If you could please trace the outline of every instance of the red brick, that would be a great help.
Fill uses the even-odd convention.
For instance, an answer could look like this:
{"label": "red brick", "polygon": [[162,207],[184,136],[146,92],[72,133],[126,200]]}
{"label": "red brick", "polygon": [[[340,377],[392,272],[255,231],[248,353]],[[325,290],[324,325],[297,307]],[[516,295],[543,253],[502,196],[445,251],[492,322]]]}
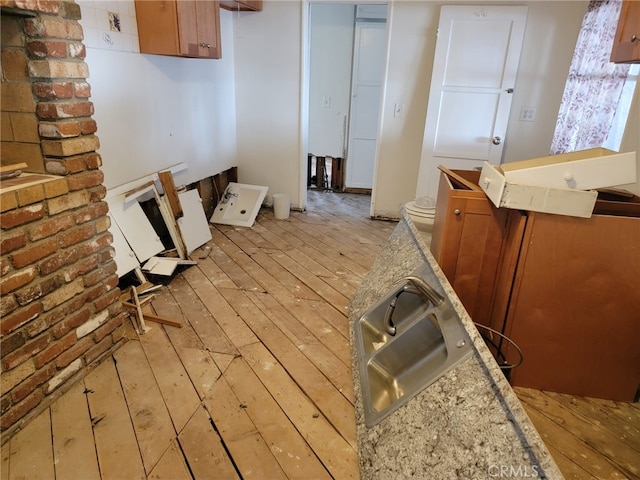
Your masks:
{"label": "red brick", "polygon": [[27,323],[24,327],[23,331],[27,337],[31,338],[35,337],[46,330],[49,326],[48,322],[42,316],[38,316],[32,320]]}
{"label": "red brick", "polygon": [[74,85],[75,94],[76,98],[89,98],[91,95],[91,88],[88,82],[75,82]]}
{"label": "red brick", "polygon": [[86,256],[90,255],[110,246],[112,242],[112,237],[111,233],[107,232],[102,235],[96,237],[90,241],[85,243],[82,247],[82,254]]}
{"label": "red brick", "polygon": [[47,200],[47,207],[50,215],[54,215],[66,211],[79,208],[90,203],[90,193],[86,191],[75,191],[77,192],[72,192],[67,195]]}
{"label": "red brick", "polygon": [[49,344],[50,340],[49,335],[43,335],[25,344],[21,347],[10,354],[5,356],[2,361],[3,369],[5,370],[9,370],[22,363],[44,349]]}
{"label": "red brick", "polygon": [[[39,298],[43,297],[59,288],[63,283],[61,276],[54,276],[39,280],[24,288],[14,293],[19,306],[23,306],[28,304]],[[43,308],[45,309],[43,303]]]}
{"label": "red brick", "polygon": [[81,25],[76,21],[70,20],[68,21],[60,17],[40,16],[25,21],[25,30],[28,35],[33,36],[38,36],[54,38],[80,40],[84,39]]}
{"label": "red brick", "polygon": [[93,335],[96,342],[99,342],[121,325],[121,321],[119,317],[115,317],[106,321],[105,323],[95,330]]}
{"label": "red brick", "polygon": [[0,280],[0,294],[4,295],[20,288],[31,282],[37,275],[37,270],[34,266],[29,268],[20,270],[8,275],[3,276]]}
{"label": "red brick", "polygon": [[94,340],[89,336],[76,340],[75,344],[66,350],[56,358],[56,366],[60,369],[65,367],[78,358],[79,358],[91,347],[95,344]]}
{"label": "red brick", "polygon": [[26,415],[33,409],[38,406],[44,397],[44,394],[41,389],[38,389],[20,403],[14,406],[6,413],[0,417],[0,426],[4,431],[15,423]]}
{"label": "red brick", "polygon": [[92,302],[93,301],[102,295],[105,290],[105,286],[103,284],[99,284],[91,287],[85,288],[83,293],[86,303]]}
{"label": "red brick", "polygon": [[98,359],[111,348],[114,342],[111,336],[106,336],[106,337],[89,349],[85,354],[85,362],[88,366]]}
{"label": "red brick", "polygon": [[87,223],[69,230],[67,230],[59,234],[57,238],[60,246],[64,248],[72,246],[89,239],[93,237],[95,231],[94,227],[92,223]]}
{"label": "red brick", "polygon": [[56,366],[52,363],[37,371],[13,389],[11,391],[11,398],[14,403],[17,403],[36,390],[41,385],[55,375],[56,371]]}
{"label": "red brick", "polygon": [[5,295],[0,297],[0,316],[3,319],[9,314],[17,309],[19,305],[18,304],[14,295]]}
{"label": "red brick", "polygon": [[43,298],[42,302],[44,311],[48,311],[75,297],[82,298],[83,289],[82,280],[78,278],[62,285]]}
{"label": "red brick", "polygon": [[12,268],[11,263],[8,256],[4,256],[0,258],[0,275],[6,275]]}
{"label": "red brick", "polygon": [[67,316],[61,321],[55,324],[52,329],[52,333],[55,338],[62,338],[65,334],[81,325],[87,321],[88,321],[91,316],[91,312],[87,307],[75,312],[72,314]]}
{"label": "red brick", "polygon": [[50,255],[56,251],[58,247],[58,241],[54,238],[48,238],[41,241],[33,243],[26,247],[11,254],[11,259],[15,268],[22,268]]}
{"label": "red brick", "polygon": [[59,251],[39,264],[39,270],[42,275],[47,275],[56,271],[65,265],[69,265],[76,261],[81,257],[80,253],[80,249],[74,248],[76,249],[68,249]]}
{"label": "red brick", "polygon": [[[98,264],[98,259],[97,255],[91,255],[93,256],[86,257],[82,260],[73,264],[70,267],[66,268],[64,274],[68,281],[79,276],[84,275],[88,272],[94,269]],[[86,282],[83,276],[83,285],[87,286]]]}
{"label": "red brick", "polygon": [[67,177],[67,182],[70,190],[73,191],[92,187],[102,185],[104,178],[103,172],[100,170],[89,170]]}
{"label": "red brick", "polygon": [[23,247],[26,245],[26,234],[22,231],[16,231],[18,232],[13,232],[2,235],[0,239],[0,252],[2,255],[6,254]]}
{"label": "red brick", "polygon": [[38,126],[38,130],[41,137],[46,138],[52,138],[56,139],[65,138],[76,137],[81,134],[81,126],[79,122],[75,121],[62,121],[53,123],[40,122]]}
{"label": "red brick", "polygon": [[4,414],[8,409],[11,405],[10,396],[8,393],[0,398],[0,414]]}
{"label": "red brick", "polygon": [[77,339],[75,332],[71,332],[62,338],[52,343],[44,350],[37,355],[35,357],[34,361],[36,368],[40,368],[53,360],[76,343]]}
{"label": "red brick", "polygon": [[[42,314],[36,319],[29,323],[24,330],[30,337],[38,334],[65,319],[69,311],[67,304],[58,308],[53,309],[48,312]],[[61,338],[64,335],[60,335],[55,338]]]}
{"label": "red brick", "polygon": [[121,293],[119,289],[114,289],[96,299],[94,303],[94,307],[96,311],[100,311],[106,308],[112,304],[118,301]]}
{"label": "red brick", "polygon": [[57,82],[53,83],[35,82],[32,85],[32,89],[35,96],[43,100],[50,100],[71,99],[74,95],[74,84],[70,82]]}
{"label": "red brick", "polygon": [[119,279],[117,275],[113,275],[112,277],[108,278],[105,282],[106,285],[110,288],[115,288],[117,287],[119,283]]}
{"label": "red brick", "polygon": [[30,56],[34,58],[47,58],[45,57],[63,58],[67,58],[67,43],[63,41],[53,41],[35,40],[27,42],[27,51]]}
{"label": "red brick", "polygon": [[10,336],[3,338],[0,343],[0,355],[3,357],[11,353],[24,344],[26,340],[20,331],[15,333]]}
{"label": "red brick", "polygon": [[86,101],[75,102],[57,103],[40,103],[36,105],[36,114],[43,119],[60,119],[76,117],[90,117],[94,112],[94,108],[93,103]]}
{"label": "red brick", "polygon": [[70,42],[68,45],[68,54],[70,58],[83,59],[86,57],[86,50],[85,46],[81,43],[77,42]]}
{"label": "red brick", "polygon": [[0,216],[0,226],[4,229],[12,228],[32,222],[41,218],[45,215],[45,211],[44,204],[41,203],[32,205],[2,213]]}
{"label": "red brick", "polygon": [[3,316],[0,320],[0,332],[3,336],[15,330],[25,324],[31,321],[41,313],[42,309],[40,302],[35,302],[16,310],[10,315]]}
{"label": "red brick", "polygon": [[59,0],[5,0],[1,3],[5,6],[14,7],[29,11],[45,13],[56,14],[58,13],[60,4]]}
{"label": "red brick", "polygon": [[95,153],[94,154],[90,154],[86,156],[86,168],[89,169],[96,169],[101,167],[102,166],[102,162],[101,157],[99,154]]}
{"label": "red brick", "polygon": [[66,214],[62,215],[59,215],[35,224],[28,229],[30,241],[37,241],[54,235],[73,226],[74,224],[74,216],[71,214]]}
{"label": "red brick", "polygon": [[107,215],[108,211],[108,204],[105,202],[96,202],[98,203],[93,203],[82,209],[75,212],[75,220],[77,224],[81,224]]}
{"label": "red brick", "polygon": [[80,130],[83,135],[87,135],[94,134],[97,130],[97,124],[95,120],[90,119],[88,120],[83,120],[79,122],[80,128]]}
{"label": "red brick", "polygon": [[81,157],[73,156],[74,157],[58,158],[47,157],[45,160],[45,166],[48,173],[56,175],[67,175],[71,173],[76,173],[85,170],[85,163]]}
{"label": "red brick", "polygon": [[91,188],[90,191],[89,189],[91,202],[97,202],[103,200],[106,196],[106,189],[107,188],[102,185],[97,187]]}

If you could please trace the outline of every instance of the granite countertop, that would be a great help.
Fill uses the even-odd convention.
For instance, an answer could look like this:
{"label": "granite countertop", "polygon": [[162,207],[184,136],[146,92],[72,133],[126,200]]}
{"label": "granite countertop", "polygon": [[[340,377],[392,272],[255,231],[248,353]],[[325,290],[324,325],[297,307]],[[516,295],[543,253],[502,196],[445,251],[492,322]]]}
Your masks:
{"label": "granite countertop", "polygon": [[[410,218],[403,211],[403,217],[349,304],[352,362],[356,403],[356,415],[361,479],[398,479],[410,477],[424,479],[542,478],[557,479],[563,478],[540,437],[472,322]],[[425,263],[430,267],[425,279],[449,299],[473,342],[473,353],[465,362],[457,366],[396,411],[371,428],[365,426],[357,356],[353,333],[353,323],[393,287],[395,283]]]}

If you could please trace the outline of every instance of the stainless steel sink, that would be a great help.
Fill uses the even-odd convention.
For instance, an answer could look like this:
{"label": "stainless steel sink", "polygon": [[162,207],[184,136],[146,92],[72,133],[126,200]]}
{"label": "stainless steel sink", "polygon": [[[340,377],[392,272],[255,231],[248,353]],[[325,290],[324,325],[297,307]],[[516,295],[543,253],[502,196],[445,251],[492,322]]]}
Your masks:
{"label": "stainless steel sink", "polygon": [[[366,426],[372,427],[403,405],[454,367],[469,357],[472,351],[471,342],[460,320],[448,300],[442,299],[437,293],[429,298],[417,289],[413,288],[411,277],[406,277],[355,323],[355,330]],[[395,328],[395,336],[389,333],[390,322]],[[394,308],[388,310],[392,302]]]}

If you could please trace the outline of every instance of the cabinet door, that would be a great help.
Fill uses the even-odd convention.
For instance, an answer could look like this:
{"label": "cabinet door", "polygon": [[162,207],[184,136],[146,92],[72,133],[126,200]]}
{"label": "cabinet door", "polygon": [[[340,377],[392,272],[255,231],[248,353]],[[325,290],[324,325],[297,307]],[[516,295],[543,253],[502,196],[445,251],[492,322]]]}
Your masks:
{"label": "cabinet door", "polygon": [[636,63],[640,62],[640,1],[634,0],[626,0],[622,2],[620,17],[614,41],[611,57],[611,62],[622,63]]}
{"label": "cabinet door", "polygon": [[205,58],[221,58],[220,25],[220,15],[219,11],[220,7],[219,2],[207,1],[196,1],[197,28],[198,44],[198,56]]}
{"label": "cabinet door", "polygon": [[165,55],[177,55],[180,51],[178,27],[178,15],[176,2],[168,1],[158,1],[136,0],[135,4],[138,32],[140,51],[142,53]]}
{"label": "cabinet door", "polygon": [[524,363],[512,371],[511,381],[514,385],[584,396],[626,401],[632,401],[636,393],[640,376],[640,290],[637,285],[640,274],[640,218],[608,215],[594,215],[588,219],[536,213],[528,220],[512,294],[505,332],[524,352]]}
{"label": "cabinet door", "polygon": [[495,287],[500,261],[507,216],[505,209],[496,209],[486,198],[475,198],[467,196],[464,192],[453,191],[446,210],[445,229],[442,236],[437,259],[444,273],[473,321],[485,325],[492,325],[491,318]]}

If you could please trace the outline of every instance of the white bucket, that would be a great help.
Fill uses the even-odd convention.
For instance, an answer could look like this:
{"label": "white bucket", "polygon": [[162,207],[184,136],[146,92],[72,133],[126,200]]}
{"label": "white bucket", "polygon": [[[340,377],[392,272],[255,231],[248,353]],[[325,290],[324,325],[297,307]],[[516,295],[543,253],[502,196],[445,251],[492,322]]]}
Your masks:
{"label": "white bucket", "polygon": [[277,219],[283,220],[289,218],[290,208],[290,199],[288,194],[280,193],[273,195],[273,205],[275,217]]}

